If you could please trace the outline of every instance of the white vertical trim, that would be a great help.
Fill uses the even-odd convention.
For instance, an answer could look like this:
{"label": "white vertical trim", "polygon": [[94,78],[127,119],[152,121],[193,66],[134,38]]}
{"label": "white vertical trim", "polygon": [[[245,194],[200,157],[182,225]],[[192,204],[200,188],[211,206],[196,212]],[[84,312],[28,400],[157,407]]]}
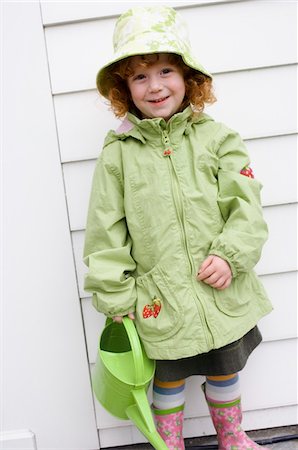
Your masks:
{"label": "white vertical trim", "polygon": [[29,429],[36,435],[37,444],[41,449],[78,450],[98,449],[99,445],[90,381],[81,311],[76,279],[54,115],[43,30],[39,2],[5,2],[3,6],[3,26],[4,30],[3,53],[5,61],[3,73],[4,137],[3,141],[4,216],[4,251],[3,364],[2,368],[3,378],[1,398],[4,412],[2,430]]}

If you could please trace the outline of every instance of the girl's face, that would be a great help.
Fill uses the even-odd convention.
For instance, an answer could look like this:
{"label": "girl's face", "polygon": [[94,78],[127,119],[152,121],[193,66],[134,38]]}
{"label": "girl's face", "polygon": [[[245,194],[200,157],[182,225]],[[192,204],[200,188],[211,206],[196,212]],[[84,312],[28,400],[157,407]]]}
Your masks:
{"label": "girl's face", "polygon": [[144,118],[155,118],[160,117],[167,120],[179,110],[185,95],[185,85],[182,70],[177,66],[170,63],[167,54],[160,54],[159,59],[155,61],[155,57],[152,56],[153,61],[148,67],[142,65],[142,58],[139,56],[132,57],[131,69],[133,73],[129,76],[127,80],[133,103],[141,112]]}

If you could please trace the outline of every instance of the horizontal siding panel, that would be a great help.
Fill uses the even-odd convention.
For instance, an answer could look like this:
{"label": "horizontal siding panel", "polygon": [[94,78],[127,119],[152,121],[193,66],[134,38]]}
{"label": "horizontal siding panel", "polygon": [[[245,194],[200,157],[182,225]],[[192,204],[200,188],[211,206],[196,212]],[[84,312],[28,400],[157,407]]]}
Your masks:
{"label": "horizontal siding panel", "polygon": [[[290,204],[288,205],[281,205],[264,208],[264,215],[269,227],[269,238],[264,247],[261,260],[256,266],[256,270],[259,275],[263,275],[277,273],[289,272],[297,270],[297,260],[296,256],[297,240],[297,204]],[[82,298],[90,296],[83,289],[84,274],[86,273],[86,268],[82,260],[84,240],[84,231],[72,232],[74,252],[80,292]]]}
{"label": "horizontal siding panel", "polygon": [[[215,79],[215,91],[219,101],[211,106],[206,108],[206,112],[210,114],[216,120],[222,121],[240,133],[245,139],[278,135],[293,133],[297,131],[297,113],[296,102],[292,100],[297,97],[297,66],[292,66],[276,67],[257,70],[247,71],[223,75]],[[282,90],[276,87],[282,85]]]}
{"label": "horizontal siding panel", "polygon": [[[296,105],[293,99],[297,90],[297,71],[295,66],[286,66],[243,72],[224,74],[215,76],[215,89],[218,100],[215,104],[206,108],[206,112],[217,120],[225,123],[232,128],[238,131],[244,139],[251,139],[272,136],[290,134],[297,131],[297,114]],[[54,97],[59,142],[62,162],[81,160],[97,157],[99,153],[108,130],[117,128],[120,122],[114,118],[104,101],[100,99],[95,90],[77,93],[58,95]],[[284,87],[276,90],[276,86]]]}
{"label": "horizontal siding panel", "polygon": [[69,214],[70,226],[71,230],[80,230],[85,228],[88,209],[89,199],[94,169],[96,164],[96,160],[91,160],[78,163],[72,163],[64,164],[63,168],[65,184]]}
{"label": "horizontal siding panel", "polygon": [[[251,355],[244,370],[240,374],[242,393],[242,404],[244,412],[262,410],[272,408],[281,408],[295,404],[297,393],[293,386],[296,386],[296,370],[295,355],[297,351],[297,339],[290,339],[292,340],[279,341],[264,343],[260,344]],[[187,379],[186,390],[186,399],[185,414],[186,420],[190,418],[201,418],[209,416],[207,406],[200,387],[205,377],[195,376]],[[96,408],[97,424],[99,429],[112,428],[117,426],[124,427],[132,423],[129,421],[125,421],[112,417],[96,400]],[[149,403],[152,398],[151,386],[148,393]],[[205,434],[214,434],[209,427]],[[268,374],[270,374],[271,383],[268,383]],[[272,395],[272,386],[275,386],[274,395]],[[199,436],[198,430],[192,436]],[[93,369],[93,365],[91,365],[91,373]],[[258,372],[254,369],[258,366]],[[254,395],[250,395],[253,389]],[[283,380],[281,385],[280,380]]]}
{"label": "horizontal siding panel", "polygon": [[297,201],[297,174],[296,170],[297,164],[297,134],[285,136],[278,136],[270,138],[247,140],[246,144],[251,161],[251,167],[253,168],[256,178],[260,180],[263,185],[262,194],[262,204],[267,206],[276,204],[293,203]]}
{"label": "horizontal siding panel", "polygon": [[264,246],[261,259],[256,266],[257,273],[262,274],[270,274],[297,270],[297,204],[290,204],[286,205],[281,205],[264,208],[264,216],[269,228],[269,238]]}
{"label": "horizontal siding panel", "polygon": [[[255,175],[263,183],[262,196],[262,204],[266,206],[269,205],[297,202],[296,173],[297,158],[296,141],[296,135],[279,137],[247,141],[247,146],[251,159]],[[70,224],[71,230],[79,230],[84,228],[86,220],[93,173],[95,168],[96,160],[89,160],[82,162],[68,163],[63,165],[64,175],[68,204]]]}
{"label": "horizontal siding panel", "polygon": [[[261,276],[263,284],[274,307],[273,311],[262,319],[259,324],[264,342],[270,341],[287,339],[297,337],[297,273],[294,272],[279,274]],[[84,320],[88,353],[90,363],[94,363],[97,357],[98,341],[101,331],[104,327],[105,319],[104,315],[96,311],[91,302],[91,298],[86,298],[82,300],[82,308]]]}
{"label": "horizontal siding panel", "polygon": [[[241,373],[242,397],[244,411],[252,411],[255,409],[275,408],[290,405],[295,405],[297,400],[297,367],[296,363],[297,347],[297,339],[286,340],[267,342],[260,344],[251,355],[245,368]],[[268,373],[273,383],[268,383]],[[275,387],[273,396],[272,389],[273,385]],[[279,380],[283,380],[282,384]]]}
{"label": "horizontal siding panel", "polygon": [[297,271],[289,272],[260,276],[260,278],[269,297],[273,305],[273,311],[269,314],[262,318],[259,324],[264,341],[280,340],[298,337],[297,322]]}
{"label": "horizontal siding panel", "polygon": [[[297,379],[296,364],[295,357],[297,350],[297,339],[290,339],[288,340],[276,341],[261,343],[250,356],[247,363],[240,375],[243,411],[248,411],[286,406],[295,404],[297,399],[297,388],[292,388],[296,386]],[[195,393],[199,392],[201,383],[203,377],[191,377],[188,381],[187,387],[186,408],[186,417],[192,417],[208,415],[207,407],[204,400],[203,395],[198,399]],[[268,384],[268,374],[270,374],[271,382]],[[272,386],[275,386],[274,395],[272,395]],[[283,380],[282,386],[279,380]]]}
{"label": "horizontal siding panel", "polygon": [[[297,63],[296,30],[296,7],[295,2],[284,2],[248,1],[217,4],[202,8],[198,7],[182,9],[181,13],[185,18],[189,26],[190,36],[194,52],[209,71],[213,73],[226,72],[251,68]],[[113,53],[112,44],[112,35],[116,19],[104,19],[45,28],[45,34],[53,93],[58,93],[91,89],[95,87],[95,75],[99,68],[110,60]],[[277,34],[276,30],[285,30]],[[258,97],[254,95],[255,102]]]}
{"label": "horizontal siding panel", "polygon": [[101,150],[106,134],[110,129],[117,129],[121,122],[115,118],[113,113],[109,109],[104,99],[94,90],[90,91],[80,92],[73,94],[66,94],[55,96],[54,101],[58,135],[61,157],[61,161],[65,162],[82,160],[96,158]]}
{"label": "horizontal siding panel", "polygon": [[[56,2],[41,2],[42,17],[44,25],[50,25],[69,22],[87,20],[120,15],[128,9],[137,5],[135,2],[127,2],[123,1],[118,1],[106,2],[102,1],[96,2],[66,2],[62,1]],[[211,3],[221,3],[227,0],[198,0],[196,1],[163,1],[162,5],[176,7],[186,7],[192,5],[207,5]],[[152,6],[152,2],[142,1],[142,6]],[[238,0],[229,0],[233,2]]]}
{"label": "horizontal siding panel", "polygon": [[[252,430],[278,427],[296,423],[298,414],[296,406],[286,406],[286,407],[266,409],[267,410],[249,411],[245,412],[243,418],[243,426],[245,430]],[[121,429],[121,434],[118,428],[109,428],[101,429],[100,434],[101,448],[116,446],[127,445],[131,445],[135,443],[141,443],[145,442],[145,439],[136,428],[136,427],[128,425],[128,422],[125,422]],[[202,436],[214,435],[214,428],[209,417],[202,417],[198,418],[189,418],[184,421],[184,435],[186,438]]]}

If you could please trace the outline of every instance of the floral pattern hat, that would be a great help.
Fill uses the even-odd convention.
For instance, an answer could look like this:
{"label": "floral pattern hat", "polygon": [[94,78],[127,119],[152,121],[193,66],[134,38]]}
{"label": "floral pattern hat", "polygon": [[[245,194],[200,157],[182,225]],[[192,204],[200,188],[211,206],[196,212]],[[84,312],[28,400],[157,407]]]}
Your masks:
{"label": "floral pattern hat", "polygon": [[129,10],[120,16],[116,23],[113,38],[114,53],[113,58],[102,67],[99,71],[96,79],[97,85],[104,96],[108,93],[105,87],[105,79],[106,69],[114,63],[130,56],[141,55],[156,53],[174,53],[180,55],[186,65],[202,73],[211,78],[213,78],[196,59],[192,52],[189,40],[187,27],[184,21],[178,13],[172,7],[158,6],[152,7],[136,7]]}

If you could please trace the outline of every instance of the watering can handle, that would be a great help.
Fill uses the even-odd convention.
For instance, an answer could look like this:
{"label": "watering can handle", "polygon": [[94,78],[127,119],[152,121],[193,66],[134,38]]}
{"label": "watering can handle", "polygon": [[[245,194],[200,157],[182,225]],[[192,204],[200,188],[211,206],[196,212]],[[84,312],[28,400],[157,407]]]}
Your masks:
{"label": "watering can handle", "polygon": [[129,339],[132,351],[133,359],[134,362],[136,379],[135,378],[136,385],[142,385],[143,387],[144,381],[144,369],[143,354],[141,345],[140,340],[135,327],[133,320],[127,317],[123,317],[122,321]]}

